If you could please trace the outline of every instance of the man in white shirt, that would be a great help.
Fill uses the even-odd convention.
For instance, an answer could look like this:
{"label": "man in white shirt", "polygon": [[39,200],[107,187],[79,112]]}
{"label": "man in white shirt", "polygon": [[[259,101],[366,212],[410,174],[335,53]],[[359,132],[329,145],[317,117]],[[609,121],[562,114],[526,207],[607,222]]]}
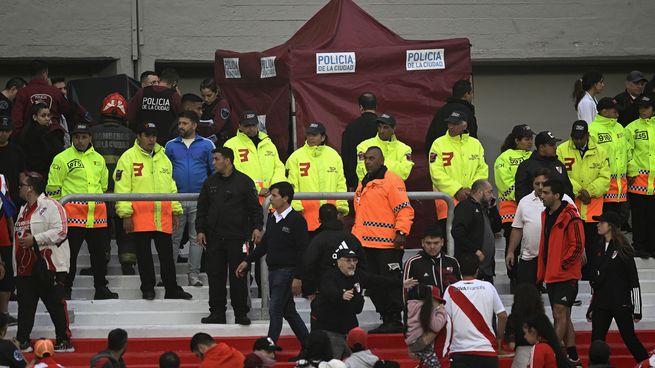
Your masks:
{"label": "man in white shirt", "polygon": [[[522,198],[519,202],[512,226],[507,255],[505,260],[508,270],[518,266],[518,284],[523,283],[536,284],[537,261],[542,230],[541,215],[545,208],[540,197],[543,185],[551,176],[548,168],[542,168],[536,172],[533,181],[533,191],[528,195]],[[521,250],[518,262],[515,258],[514,251],[520,246]],[[570,203],[576,203],[565,193],[563,199]]]}
{"label": "man in white shirt", "polygon": [[[476,279],[480,263],[478,257],[472,253],[465,253],[459,259],[463,280],[449,286],[444,294],[445,307],[452,320],[451,331],[450,359],[452,368],[482,367],[489,368],[495,368],[499,366],[498,355],[501,351],[501,339],[504,334],[507,318],[507,314],[500,298],[495,288],[491,283]],[[493,317],[497,316],[497,330],[495,335],[493,329]]]}

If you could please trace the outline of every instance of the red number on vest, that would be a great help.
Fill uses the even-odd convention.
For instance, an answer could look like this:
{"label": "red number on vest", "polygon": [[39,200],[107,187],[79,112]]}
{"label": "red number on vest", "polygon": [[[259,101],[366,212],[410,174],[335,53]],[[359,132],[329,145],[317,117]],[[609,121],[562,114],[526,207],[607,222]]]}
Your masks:
{"label": "red number on vest", "polygon": [[137,177],[144,175],[142,173],[142,172],[144,165],[143,163],[133,163],[134,176]]}
{"label": "red number on vest", "polygon": [[568,157],[564,159],[564,163],[565,165],[566,171],[572,171],[572,167],[575,162],[575,158],[569,157]]}
{"label": "red number on vest", "polygon": [[247,149],[238,149],[238,152],[240,159],[241,162],[247,162],[248,160],[249,150]]}
{"label": "red number on vest", "polygon": [[302,177],[309,176],[309,174],[308,172],[310,168],[310,162],[306,162],[302,163],[299,163],[299,169],[301,178]]}
{"label": "red number on vest", "polygon": [[442,152],[442,156],[443,164],[444,167],[453,165],[452,164],[452,160],[454,156],[454,153],[452,152]]}

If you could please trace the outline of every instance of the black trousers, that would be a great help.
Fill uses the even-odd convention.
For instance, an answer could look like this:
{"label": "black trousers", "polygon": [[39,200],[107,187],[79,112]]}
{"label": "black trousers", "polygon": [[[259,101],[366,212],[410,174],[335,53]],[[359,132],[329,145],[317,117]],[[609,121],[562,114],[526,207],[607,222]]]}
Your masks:
{"label": "black trousers", "polygon": [[151,249],[151,241],[154,241],[158,255],[160,266],[160,272],[162,281],[167,292],[177,291],[178,287],[176,280],[176,271],[172,253],[172,235],[167,233],[152,231],[154,232],[138,232],[132,233],[136,246],[136,253],[142,292],[149,291],[154,291],[156,281],[155,277],[153,257]]}
{"label": "black trousers", "polygon": [[17,289],[18,309],[18,328],[16,338],[21,342],[29,341],[31,332],[34,325],[35,316],[39,299],[41,299],[47,310],[55,327],[55,331],[57,340],[69,339],[71,335],[68,318],[64,281],[67,275],[64,271],[55,275],[56,282],[55,286],[47,288],[40,286],[36,279],[31,276],[17,276],[15,280]]}
{"label": "black trousers", "polygon": [[537,256],[531,260],[525,260],[517,258],[518,260],[518,265],[517,276],[518,284],[527,283],[532,285],[536,285],[537,280],[538,258]]}
{"label": "black trousers", "polygon": [[451,368],[498,368],[499,364],[498,357],[494,356],[482,356],[478,355],[458,354],[453,354],[450,359],[451,364]]}
{"label": "black trousers", "polygon": [[589,262],[594,249],[599,243],[600,237],[598,233],[597,222],[584,222],[583,226],[585,234],[585,252],[587,263],[582,268],[582,280],[589,280],[589,276],[590,268]]}
{"label": "black trousers", "polygon": [[403,309],[402,292],[402,265],[403,249],[392,249],[364,248],[367,262],[367,271],[372,274],[398,279],[397,286],[390,287],[388,284],[369,286],[369,294],[377,312],[384,316],[396,313],[400,313]]}
{"label": "black trousers", "polygon": [[209,307],[211,313],[216,313],[220,315],[224,315],[226,311],[227,301],[227,281],[229,278],[230,295],[230,299],[235,315],[246,315],[250,309],[248,305],[248,290],[247,279],[245,276],[240,278],[236,277],[235,271],[239,264],[244,261],[246,256],[243,251],[243,241],[226,241],[220,244],[208,244],[206,268],[209,285]]}
{"label": "black trousers", "polygon": [[113,221],[115,232],[115,237],[118,250],[119,258],[119,262],[122,264],[127,264],[132,265],[136,264],[136,246],[134,237],[132,233],[126,233],[123,227],[123,219],[117,216],[113,216]]}
{"label": "black trousers", "polygon": [[70,266],[65,283],[66,288],[70,290],[72,288],[76,275],[77,258],[83,242],[86,241],[90,256],[91,264],[94,280],[94,286],[96,289],[104,287],[108,284],[106,278],[107,270],[106,257],[105,253],[110,244],[110,240],[109,233],[107,228],[92,228],[68,227],[68,238],[70,249]]}
{"label": "black trousers", "polygon": [[610,309],[598,308],[594,308],[592,316],[592,341],[599,340],[605,341],[606,336],[613,318],[615,320],[623,341],[630,351],[637,362],[640,362],[648,359],[648,353],[638,338],[635,333],[632,310],[628,308]]}
{"label": "black trousers", "polygon": [[[509,244],[510,235],[512,231],[512,222],[507,222],[502,224],[504,239],[505,237],[505,256],[507,255]],[[518,284],[518,270],[516,266],[511,269],[507,269],[507,274],[510,281],[510,288],[512,292]],[[515,260],[519,259],[521,248],[517,247],[514,252]]]}
{"label": "black trousers", "polygon": [[633,234],[633,244],[636,251],[645,251],[652,254],[655,254],[655,227],[652,222],[652,217],[655,212],[655,195],[652,196],[628,193],[631,210]]}

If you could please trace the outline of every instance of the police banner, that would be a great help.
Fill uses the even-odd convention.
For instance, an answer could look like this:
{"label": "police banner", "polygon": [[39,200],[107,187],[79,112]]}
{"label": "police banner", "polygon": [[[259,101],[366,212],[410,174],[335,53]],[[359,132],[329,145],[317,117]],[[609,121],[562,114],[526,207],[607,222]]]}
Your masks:
{"label": "police banner", "polygon": [[223,59],[225,74],[225,78],[241,78],[241,75],[239,67],[239,58],[225,58]]}
{"label": "police banner", "polygon": [[276,56],[273,56],[269,57],[262,57],[260,60],[261,65],[261,69],[260,78],[268,78],[275,77],[276,75],[276,71],[275,62]]}
{"label": "police banner", "polygon": [[406,50],[406,71],[420,70],[445,69],[445,64],[444,49],[425,49],[421,50]]}
{"label": "police banner", "polygon": [[316,53],[316,73],[319,74],[344,73],[354,73],[356,68],[356,59],[355,52],[342,52],[340,53]]}

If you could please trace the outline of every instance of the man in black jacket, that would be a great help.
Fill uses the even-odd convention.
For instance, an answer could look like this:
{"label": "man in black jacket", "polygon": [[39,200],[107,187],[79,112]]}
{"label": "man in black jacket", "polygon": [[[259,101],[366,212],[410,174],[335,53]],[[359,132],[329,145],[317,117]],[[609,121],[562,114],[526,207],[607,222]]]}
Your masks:
{"label": "man in black jacket", "polygon": [[357,156],[356,147],[365,140],[376,136],[378,126],[376,110],[377,104],[376,98],[373,93],[367,92],[360,95],[358,100],[361,116],[349,124],[343,132],[342,137],[341,154],[347,186],[349,191],[354,191],[358,184],[358,178],[356,173],[357,161]]}
{"label": "man in black jacket", "polygon": [[338,250],[347,249],[353,250],[356,254],[358,259],[358,269],[364,269],[366,264],[364,251],[359,240],[348,231],[344,230],[344,225],[342,221],[338,219],[338,212],[335,205],[327,203],[321,206],[319,210],[319,220],[321,224],[317,230],[317,234],[311,241],[303,257],[303,266],[302,289],[304,295],[313,300],[318,290],[321,279],[326,272],[334,267],[334,263],[336,259]]}
{"label": "man in black jacket", "polygon": [[426,135],[425,146],[425,152],[429,153],[433,143],[436,139],[444,135],[448,129],[448,124],[445,120],[455,111],[464,112],[467,125],[467,129],[471,137],[477,138],[477,120],[475,116],[475,108],[472,103],[473,97],[473,92],[471,83],[467,80],[457,80],[452,87],[452,96],[448,98],[446,103],[437,111],[431,123]]}
{"label": "man in black jacket", "polygon": [[263,223],[263,213],[258,198],[254,182],[246,175],[236,170],[233,165],[234,154],[231,149],[222,147],[213,150],[214,167],[216,172],[205,181],[199,195],[197,208],[196,227],[198,243],[207,249],[207,270],[209,285],[209,296],[210,316],[202,319],[201,323],[226,323],[226,274],[229,270],[230,297],[235,316],[235,322],[242,325],[249,325],[250,321],[247,316],[249,309],[247,302],[248,296],[248,286],[245,278],[237,278],[236,269],[246,257],[248,250],[248,241],[256,243],[260,242]]}
{"label": "man in black jacket", "polygon": [[302,283],[301,279],[302,257],[309,242],[309,236],[306,221],[302,215],[291,207],[294,194],[293,186],[287,182],[279,182],[270,186],[270,201],[275,212],[268,216],[266,231],[261,242],[247,258],[237,267],[236,274],[240,277],[244,276],[250,262],[257,260],[267,254],[266,262],[269,272],[270,301],[269,310],[270,321],[267,336],[277,342],[283,326],[283,318],[286,319],[301,344],[305,341],[309,333],[305,324],[296,309],[293,297],[301,295]]}
{"label": "man in black jacket", "polygon": [[639,118],[639,109],[637,103],[637,99],[644,91],[645,86],[648,81],[640,71],[634,70],[627,74],[625,83],[626,89],[622,92],[616,95],[614,98],[617,104],[617,109],[619,113],[619,116],[617,120],[624,128],[633,121]]}
{"label": "man in black jacket", "polygon": [[480,261],[479,279],[493,283],[494,270],[495,266],[494,258],[495,254],[495,238],[494,234],[502,230],[501,219],[493,195],[493,188],[488,181],[480,179],[473,183],[469,197],[459,203],[455,208],[453,223],[451,232],[454,240],[455,252],[455,257],[459,258],[464,254],[474,253]]}
{"label": "man in black jacket", "polygon": [[515,174],[515,199],[517,203],[524,197],[533,191],[533,180],[536,174],[540,169],[545,168],[551,170],[551,179],[558,180],[563,183],[565,193],[572,198],[574,198],[572,185],[569,178],[565,167],[563,163],[559,161],[556,152],[557,147],[556,143],[562,140],[555,137],[550,131],[541,131],[535,138],[535,143],[536,149],[528,159],[520,163]]}

